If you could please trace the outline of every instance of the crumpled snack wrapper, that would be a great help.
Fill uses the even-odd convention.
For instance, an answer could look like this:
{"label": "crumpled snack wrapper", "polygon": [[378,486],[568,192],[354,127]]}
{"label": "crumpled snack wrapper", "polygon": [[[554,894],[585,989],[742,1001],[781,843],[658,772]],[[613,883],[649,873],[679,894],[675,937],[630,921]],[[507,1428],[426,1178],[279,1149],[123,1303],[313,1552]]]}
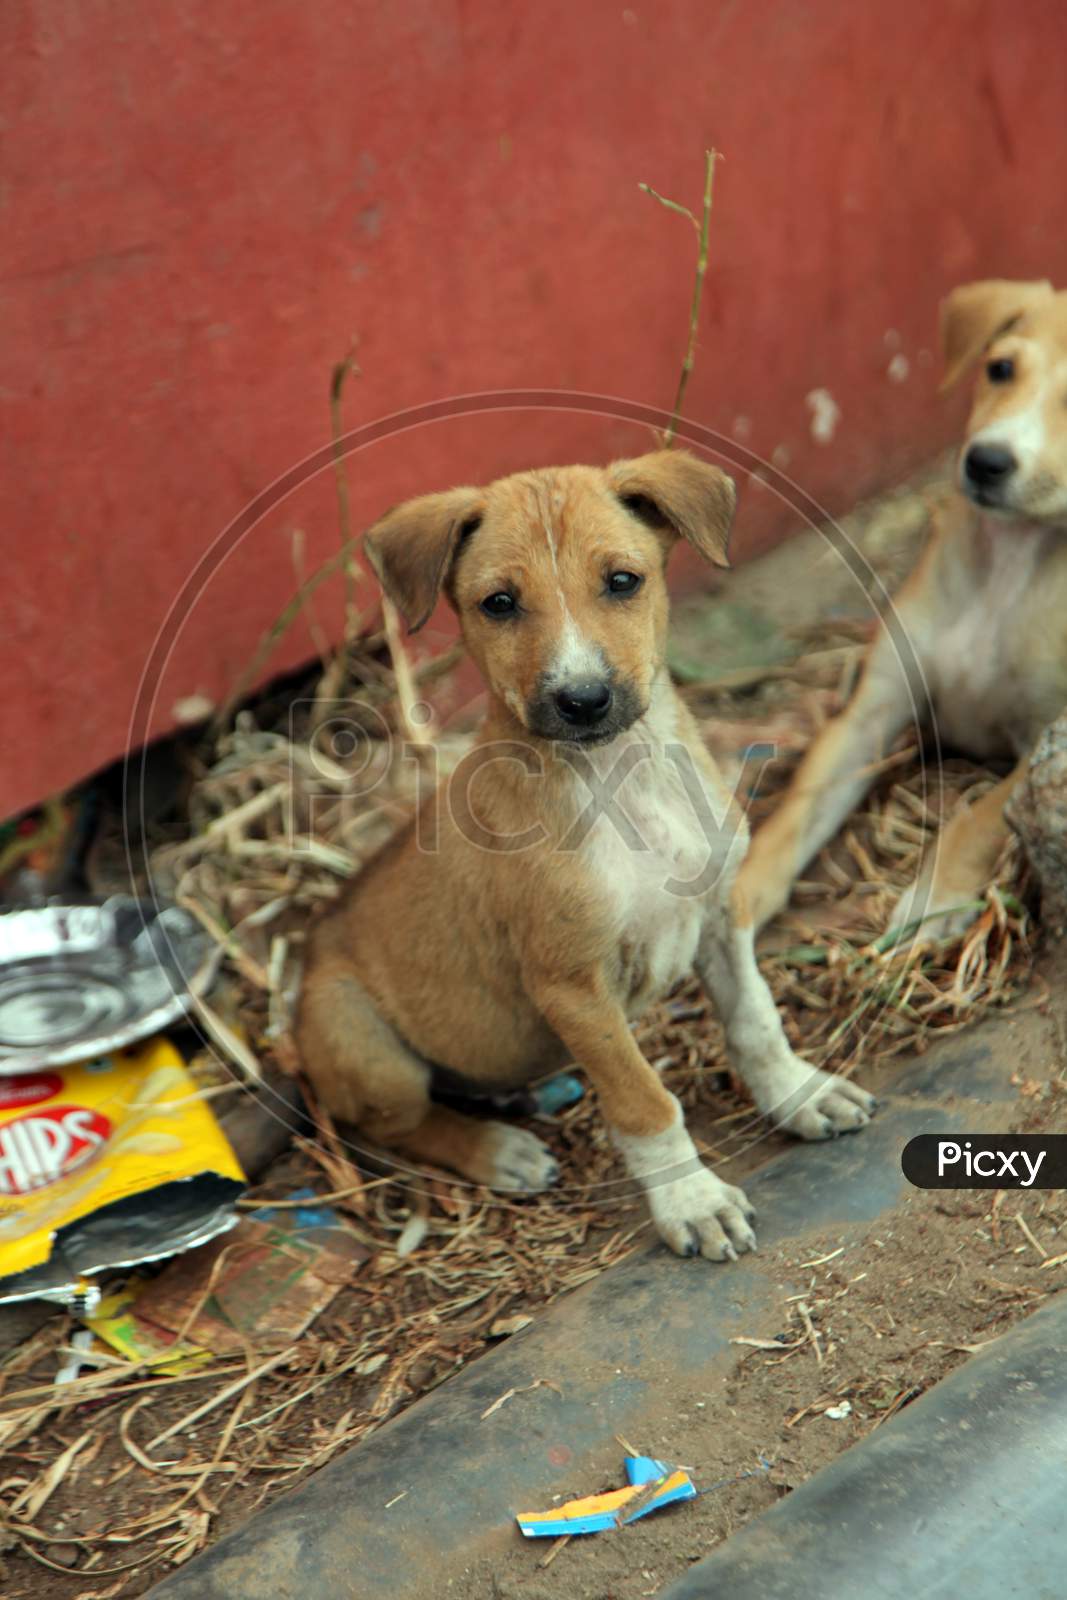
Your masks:
{"label": "crumpled snack wrapper", "polygon": [[102,1271],[159,1259],[198,1245],[235,1224],[234,1203],[245,1187],[244,1174],[207,1102],[200,1097],[175,1048],[160,1038],[140,1048],[118,1051],[78,1065],[0,1079],[0,1302],[37,1297],[63,1302],[84,1314],[94,1309],[101,1295],[92,1278]]}

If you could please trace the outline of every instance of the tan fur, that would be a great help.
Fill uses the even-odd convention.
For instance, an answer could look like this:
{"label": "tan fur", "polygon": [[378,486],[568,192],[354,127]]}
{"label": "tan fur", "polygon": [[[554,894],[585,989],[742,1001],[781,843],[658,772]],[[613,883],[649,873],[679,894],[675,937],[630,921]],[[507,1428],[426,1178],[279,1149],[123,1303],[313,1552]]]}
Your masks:
{"label": "tan fur", "polygon": [[1007,280],[984,280],[958,287],[945,298],[940,311],[940,333],[945,370],[941,388],[949,389],[971,368],[997,335],[1017,321],[1026,310],[1039,306],[1050,299],[1054,292],[1049,281],[1019,282]]}
{"label": "tan fur", "polygon": [[[735,1058],[762,1109],[803,1138],[862,1126],[872,1103],[863,1091],[811,1069],[792,1055],[751,951],[751,927],[733,917],[731,892],[746,840],[745,826],[665,671],[667,554],[680,536],[710,559],[724,560],[734,489],[722,473],[680,452],[656,452],[606,469],[572,467],[520,474],[483,488],[427,497],[391,511],[366,537],[372,560],[392,598],[417,625],[443,589],[458,613],[463,636],[489,687],[489,709],[474,748],[418,819],[370,862],[339,905],[312,930],[296,1030],[305,1069],[329,1110],[378,1141],[500,1187],[533,1190],[552,1180],[554,1163],[532,1135],[502,1124],[464,1119],[431,1103],[435,1070],[482,1091],[518,1085],[573,1060],[584,1066],[629,1169],[645,1185],[660,1233],[677,1250],[721,1258],[753,1244],[744,1197],[700,1167],[675,1100],[642,1056],[628,1021],[694,965],[715,992]],[[595,668],[613,684],[612,721],[599,744],[543,728],[561,683]],[[521,612],[505,622],[484,615],[481,602],[500,591],[516,596]],[[611,573],[622,571],[644,579],[638,593],[620,600],[605,588]]]}
{"label": "tan fur", "polygon": [[[987,366],[979,380],[959,459],[959,489],[938,512],[930,542],[870,650],[858,689],[845,712],[821,731],[778,809],[756,835],[739,883],[758,926],[786,905],[795,878],[867,790],[876,764],[912,717],[936,722],[941,740],[980,758],[1010,757],[1018,764],[1007,779],[950,819],[916,884],[900,899],[891,927],[924,918],[924,931],[939,936],[958,931],[974,917],[973,902],[983,894],[1008,831],[1002,810],[1039,733],[1067,703],[1067,296],[1046,283],[990,282],[966,285],[951,293],[941,311],[947,386],[981,358]],[[979,444],[1009,448],[1018,465],[996,490],[997,504],[975,504],[976,488],[964,469],[969,449]],[[1011,362],[1011,377],[998,382],[989,375],[989,362]]]}

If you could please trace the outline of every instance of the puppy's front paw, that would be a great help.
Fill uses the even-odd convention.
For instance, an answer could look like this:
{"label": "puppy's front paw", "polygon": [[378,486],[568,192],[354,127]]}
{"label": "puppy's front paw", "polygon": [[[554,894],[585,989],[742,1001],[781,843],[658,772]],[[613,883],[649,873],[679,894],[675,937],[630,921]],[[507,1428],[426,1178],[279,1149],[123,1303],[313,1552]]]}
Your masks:
{"label": "puppy's front paw", "polygon": [[736,1260],[739,1253],[755,1249],[756,1239],[750,1222],[756,1213],[741,1189],[726,1184],[704,1168],[685,1177],[649,1185],[647,1193],[653,1220],[661,1237],[675,1253],[684,1256],[701,1254],[711,1261]]}
{"label": "puppy's front paw", "polygon": [[558,1161],[539,1138],[524,1129],[500,1122],[485,1123],[484,1144],[479,1161],[481,1181],[494,1189],[512,1192],[540,1192],[557,1181],[560,1171]]}
{"label": "puppy's front paw", "polygon": [[825,1140],[843,1133],[858,1131],[868,1123],[876,1105],[874,1097],[850,1080],[809,1067],[798,1059],[782,1085],[775,1103],[762,1107],[775,1125],[796,1137],[810,1141]]}

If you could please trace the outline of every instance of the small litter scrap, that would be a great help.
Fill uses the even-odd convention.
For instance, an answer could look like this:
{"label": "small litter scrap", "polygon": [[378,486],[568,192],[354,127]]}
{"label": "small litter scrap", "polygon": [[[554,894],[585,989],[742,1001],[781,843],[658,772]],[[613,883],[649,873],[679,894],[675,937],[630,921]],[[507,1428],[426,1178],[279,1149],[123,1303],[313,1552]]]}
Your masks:
{"label": "small litter scrap", "polygon": [[136,1050],[118,1050],[81,1064],[0,1079],[0,1302],[43,1296],[89,1313],[100,1299],[93,1277],[104,1270],[160,1259],[202,1243],[236,1223],[234,1203],[245,1187],[244,1176],[222,1130],[175,1049],[163,1039]]}
{"label": "small litter scrap", "polygon": [[560,1073],[535,1086],[531,1092],[536,1112],[543,1115],[555,1115],[583,1098],[585,1090],[583,1082],[571,1073]]}
{"label": "small litter scrap", "polygon": [[233,1231],[174,1260],[155,1278],[132,1280],[123,1292],[108,1297],[88,1320],[89,1328],[127,1358],[176,1370],[201,1364],[213,1355],[284,1349],[293,1344],[350,1279],[369,1252],[334,1221],[328,1208],[308,1208],[289,1213],[265,1212],[242,1218]]}
{"label": "small litter scrap", "polygon": [[607,1531],[618,1528],[673,1503],[696,1498],[698,1493],[687,1472],[653,1458],[634,1456],[624,1458],[627,1487],[574,1500],[548,1511],[521,1513],[517,1516],[518,1526],[525,1537],[554,1537]]}

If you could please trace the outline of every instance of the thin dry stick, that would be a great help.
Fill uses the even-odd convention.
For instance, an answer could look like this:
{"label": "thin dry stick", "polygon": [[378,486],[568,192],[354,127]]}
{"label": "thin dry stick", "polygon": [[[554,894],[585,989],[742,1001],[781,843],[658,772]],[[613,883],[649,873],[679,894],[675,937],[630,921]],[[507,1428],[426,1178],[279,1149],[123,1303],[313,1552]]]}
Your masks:
{"label": "thin dry stick", "polygon": [[[147,1389],[162,1388],[213,1379],[232,1368],[232,1361],[222,1365],[217,1363],[208,1370],[183,1373],[167,1377],[149,1378],[108,1386],[114,1375],[112,1368],[83,1375],[62,1386],[59,1399],[53,1382],[14,1393],[8,1397],[10,1403],[46,1396],[52,1397],[49,1403],[29,1406],[5,1415],[4,1423],[22,1422],[31,1411],[41,1412],[41,1420],[51,1412],[85,1400],[98,1401],[111,1399]],[[145,1362],[131,1362],[126,1369],[131,1375],[143,1369]],[[14,1436],[9,1432],[3,1436],[3,1444],[10,1449]]]}
{"label": "thin dry stick", "polygon": [[700,222],[688,208],[661,195],[648,184],[640,183],[639,188],[666,208],[688,218],[698,235],[698,256],[690,314],[687,346],[680,373],[673,408],[663,441],[665,447],[670,447],[675,437],[690,376],[694,366],[700,308],[708,262],[708,251],[715,165],[720,153],[713,149],[705,151],[706,163],[702,218]]}
{"label": "thin dry stick", "polygon": [[805,1302],[800,1301],[797,1308],[805,1329],[808,1339],[811,1344],[819,1366],[823,1365],[824,1357],[818,1332],[815,1328],[809,1308]]}
{"label": "thin dry stick", "polygon": [[558,1537],[553,1543],[546,1555],[538,1562],[538,1566],[543,1569],[550,1565],[571,1540],[572,1535],[565,1534]]}
{"label": "thin dry stick", "polygon": [[313,1205],[317,1206],[340,1201],[356,1195],[362,1195],[368,1190],[391,1184],[395,1181],[395,1175],[391,1174],[387,1176],[361,1181],[358,1185],[308,1197],[287,1200],[264,1197],[252,1199],[240,1199],[236,1203],[238,1209],[256,1210],[269,1206],[272,1210],[283,1209],[303,1209]]}
{"label": "thin dry stick", "polygon": [[191,1001],[191,1009],[200,1022],[211,1041],[231,1060],[248,1082],[259,1084],[262,1080],[262,1071],[257,1058],[231,1026],[200,996],[193,995]]}
{"label": "thin dry stick", "polygon": [[412,668],[402,641],[399,615],[393,602],[384,593],[382,599],[383,619],[391,656],[396,684],[398,706],[406,737],[412,745],[429,746],[433,741],[429,723],[417,720],[412,713],[417,702]]}
{"label": "thin dry stick", "polygon": [[274,1355],[224,1388],[190,1413],[158,1434],[142,1448],[147,1454],[175,1435],[184,1430],[231,1397],[237,1394],[249,1384],[256,1381],[287,1361],[293,1360],[294,1348],[290,1348]]}
{"label": "thin dry stick", "polygon": [[222,1247],[211,1268],[207,1283],[201,1292],[193,1297],[193,1302],[178,1329],[172,1342],[172,1348],[180,1349],[189,1335],[191,1328],[204,1309],[208,1300],[214,1292],[222,1271],[234,1249],[249,1248],[238,1240],[232,1240]]}
{"label": "thin dry stick", "polygon": [[312,1153],[332,1179],[340,1178],[343,1184],[355,1190],[351,1202],[358,1212],[365,1208],[359,1201],[359,1190],[363,1182],[363,1176],[346,1154],[330,1114],[312,1093],[306,1091],[306,1099],[317,1135],[324,1150],[316,1149]]}
{"label": "thin dry stick", "polygon": [[340,442],[343,434],[343,418],[342,411],[344,387],[350,373],[360,374],[360,369],[354,359],[356,344],[354,339],[345,357],[334,366],[331,377],[330,396],[331,435],[338,508],[338,521],[342,552],[346,552],[344,567],[345,619],[344,640],[346,644],[356,637],[358,630],[358,617],[354,607],[353,591],[358,569],[351,555],[351,512],[349,488]]}
{"label": "thin dry stick", "polygon": [[[399,614],[388,596],[382,595],[383,620],[396,684],[398,706],[406,737],[412,745],[425,746],[432,742],[429,728],[415,719],[412,712],[417,700],[413,671],[402,641]],[[342,406],[345,382],[351,372],[360,373],[351,348],[349,353],[333,370],[330,405],[334,467],[337,491],[339,527],[343,550],[351,546],[351,508],[348,482],[341,445],[343,430]],[[351,598],[353,582],[358,569],[350,558],[345,567],[345,643],[356,637],[359,621]]]}
{"label": "thin dry stick", "polygon": [[1014,1215],[1014,1220],[1032,1247],[1039,1253],[1043,1260],[1047,1260],[1048,1252],[1035,1236],[1021,1212]]}
{"label": "thin dry stick", "polygon": [[[329,642],[312,604],[307,602],[306,608],[308,629],[322,666],[325,671],[330,655]],[[294,529],[291,536],[290,547],[292,567],[299,593],[305,582],[304,564],[305,544],[305,533],[303,529]]]}

